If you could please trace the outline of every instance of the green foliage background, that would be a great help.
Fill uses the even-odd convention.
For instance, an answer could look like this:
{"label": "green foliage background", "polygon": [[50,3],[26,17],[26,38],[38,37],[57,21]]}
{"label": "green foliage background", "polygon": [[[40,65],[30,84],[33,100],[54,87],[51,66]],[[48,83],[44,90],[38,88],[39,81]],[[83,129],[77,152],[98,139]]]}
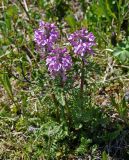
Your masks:
{"label": "green foliage background", "polygon": [[[129,66],[129,0],[70,0],[32,0],[1,0],[0,5],[0,93],[0,159],[23,159],[27,160],[52,159],[100,159],[104,160],[113,159],[123,159],[127,160],[129,156]],[[49,76],[46,72],[45,62],[40,59],[40,55],[36,52],[34,40],[34,31],[38,26],[39,20],[42,20],[56,23],[64,37],[78,29],[83,28],[88,28],[88,30],[93,32],[96,37],[97,46],[95,49],[95,57],[88,57],[88,63],[85,69],[86,74],[85,79],[85,88],[84,92],[83,107],[80,103],[78,96],[79,88],[74,83],[71,78],[73,72],[71,72],[66,86],[63,91],[57,80],[50,84],[48,83]],[[56,96],[58,108],[57,108],[51,98],[54,92]],[[74,72],[78,72],[78,66],[75,65]],[[57,109],[59,109],[59,119],[57,119]],[[68,100],[66,105],[65,96]],[[72,90],[70,84],[73,83]],[[63,39],[61,42],[63,46]]]}

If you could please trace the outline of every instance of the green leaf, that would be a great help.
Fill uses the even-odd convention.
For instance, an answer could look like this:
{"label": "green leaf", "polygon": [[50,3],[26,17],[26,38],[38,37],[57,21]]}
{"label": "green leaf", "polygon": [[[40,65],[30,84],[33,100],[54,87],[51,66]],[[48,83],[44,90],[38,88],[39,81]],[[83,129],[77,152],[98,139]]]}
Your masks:
{"label": "green leaf", "polygon": [[108,1],[109,0],[106,0],[106,4],[107,10],[110,16],[113,16],[111,17],[116,18],[116,16],[112,11],[110,7],[110,5]]}
{"label": "green leaf", "polygon": [[5,71],[3,75],[0,75],[0,81],[2,84],[7,93],[8,93],[9,97],[13,98],[12,86],[11,85],[10,80],[7,73]]}
{"label": "green leaf", "polygon": [[113,54],[115,57],[119,56],[123,51],[120,49],[118,49],[114,51]]}
{"label": "green leaf", "polygon": [[65,106],[65,99],[63,93],[61,91],[61,94],[57,96],[57,98],[59,102],[62,106]]}
{"label": "green leaf", "polygon": [[11,30],[11,17],[7,16],[5,16],[5,20],[6,26],[8,30]]}
{"label": "green leaf", "polygon": [[129,48],[127,48],[125,53],[127,58],[129,58]]}
{"label": "green leaf", "polygon": [[102,17],[104,14],[102,7],[95,4],[93,4],[92,7],[93,12],[98,16],[98,18]]}
{"label": "green leaf", "polygon": [[6,11],[7,16],[12,17],[16,17],[18,13],[18,10],[16,6],[14,4],[13,6],[9,6]]}
{"label": "green leaf", "polygon": [[68,25],[70,25],[71,28],[74,28],[76,25],[76,21],[73,15],[72,14],[68,15],[65,19],[67,21]]}
{"label": "green leaf", "polygon": [[127,56],[126,58],[126,52],[124,50],[120,55],[120,59],[122,62],[126,61]]}
{"label": "green leaf", "polygon": [[103,0],[99,0],[99,4],[102,9],[104,17],[105,16],[110,22],[110,17],[107,10],[106,4]]}
{"label": "green leaf", "polygon": [[105,151],[103,151],[102,156],[102,160],[108,160],[108,156]]}

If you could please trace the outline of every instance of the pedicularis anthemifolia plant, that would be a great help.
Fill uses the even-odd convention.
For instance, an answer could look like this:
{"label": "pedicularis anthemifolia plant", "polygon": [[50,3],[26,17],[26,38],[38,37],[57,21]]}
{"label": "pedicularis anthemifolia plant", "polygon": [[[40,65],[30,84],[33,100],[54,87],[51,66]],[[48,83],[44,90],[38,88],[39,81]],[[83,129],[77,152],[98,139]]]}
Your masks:
{"label": "pedicularis anthemifolia plant", "polygon": [[[42,60],[46,62],[46,66],[47,66],[50,77],[49,83],[51,84],[54,79],[59,78],[63,89],[66,83],[69,71],[76,65],[73,63],[77,63],[81,61],[81,66],[79,66],[81,71],[80,80],[80,87],[79,96],[81,105],[83,106],[83,100],[84,80],[85,76],[83,75],[85,74],[84,70],[85,66],[87,63],[86,59],[89,55],[93,55],[94,51],[93,53],[92,47],[96,45],[95,40],[93,33],[89,33],[87,29],[82,29],[75,32],[68,36],[69,47],[68,45],[64,47],[56,47],[58,46],[57,41],[60,37],[59,31],[55,24],[41,21],[39,24],[39,29],[35,30],[34,37],[37,47],[37,51],[41,54]],[[56,107],[58,121],[60,118],[60,105],[57,99],[56,100],[56,95],[52,93],[52,98],[54,103]],[[69,106],[65,105],[65,114],[69,116]],[[69,46],[71,46],[73,51],[72,52],[67,48],[71,48]],[[65,100],[66,101],[67,101],[66,97],[64,94]],[[69,117],[65,116],[69,119],[66,119],[70,121]],[[73,59],[75,60],[73,62],[72,58]]]}

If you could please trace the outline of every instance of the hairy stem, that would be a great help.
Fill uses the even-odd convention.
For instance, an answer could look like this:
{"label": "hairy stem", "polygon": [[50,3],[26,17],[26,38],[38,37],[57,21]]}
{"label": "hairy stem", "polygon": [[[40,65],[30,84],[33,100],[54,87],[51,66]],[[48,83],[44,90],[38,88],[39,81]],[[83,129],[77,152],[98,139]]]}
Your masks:
{"label": "hairy stem", "polygon": [[[60,105],[54,93],[52,91],[51,97],[56,109],[56,118],[59,123],[60,121],[60,110],[59,109]],[[52,86],[52,82],[50,80],[49,82],[50,86],[53,88]],[[53,90],[54,89],[52,89],[52,90]]]}
{"label": "hairy stem", "polygon": [[54,93],[52,93],[51,96],[52,99],[56,108],[56,118],[59,123],[60,121],[60,116],[59,107],[59,103],[56,98]]}
{"label": "hairy stem", "polygon": [[80,90],[80,100],[82,107],[83,105],[83,99],[84,85],[84,60],[82,58],[82,62],[81,73],[81,77]]}
{"label": "hairy stem", "polygon": [[[63,91],[64,102],[65,100],[65,105],[61,107],[64,107],[64,117],[66,121],[66,122],[68,125],[69,127],[70,125],[71,119],[70,110],[69,109],[67,100],[65,92],[64,93]],[[61,87],[63,90],[64,91],[64,84],[65,86],[63,78],[61,76],[61,83],[60,81]]]}

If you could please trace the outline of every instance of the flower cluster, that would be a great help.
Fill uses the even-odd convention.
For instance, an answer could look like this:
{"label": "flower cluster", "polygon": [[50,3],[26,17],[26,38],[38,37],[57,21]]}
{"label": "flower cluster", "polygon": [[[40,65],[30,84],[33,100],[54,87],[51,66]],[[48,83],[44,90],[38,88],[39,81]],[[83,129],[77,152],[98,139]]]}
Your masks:
{"label": "flower cluster", "polygon": [[67,49],[66,48],[62,49],[63,48],[58,48],[54,49],[54,44],[59,37],[59,33],[57,27],[53,24],[41,21],[37,30],[35,30],[34,39],[37,45],[40,49],[41,52],[44,51],[46,55],[44,58],[46,58],[46,65],[48,66],[48,70],[50,73],[52,77],[57,77],[55,76],[59,75],[61,76],[64,81],[66,78],[65,73],[66,75],[66,71],[70,69],[72,65],[72,60],[71,56],[67,53]]}
{"label": "flower cluster", "polygon": [[96,45],[95,41],[95,37],[94,36],[91,32],[89,33],[86,29],[82,29],[82,30],[77,31],[70,35],[68,38],[69,41],[73,47],[74,53],[79,56],[83,57],[88,53],[94,54],[93,53],[92,46]]}
{"label": "flower cluster", "polygon": [[64,49],[60,48],[57,48],[51,51],[51,55],[47,57],[46,62],[47,66],[48,64],[48,69],[52,76],[54,77],[58,75],[60,75],[64,81],[66,79],[65,74],[66,71],[70,69],[72,65],[72,61],[71,56],[67,53],[67,49],[65,47]]}
{"label": "flower cluster", "polygon": [[[66,48],[55,48],[54,50],[55,45],[54,45],[58,38],[59,38],[59,34],[58,29],[55,25],[55,24],[41,21],[39,24],[39,28],[36,30],[35,31],[34,35],[34,39],[39,49],[39,50],[46,60],[46,65],[48,66],[48,70],[50,73],[52,77],[56,77],[58,74],[64,81],[66,78],[66,71],[70,69],[72,65],[72,59],[70,55],[68,53]],[[82,30],[77,31],[69,36],[68,39],[72,46],[75,54],[83,58],[88,53],[93,53],[92,46],[96,45],[95,44],[95,39],[94,35],[90,32],[90,34],[86,29],[82,29]],[[46,53],[45,54],[45,55],[42,54]]]}
{"label": "flower cluster", "polygon": [[52,49],[53,44],[54,44],[59,37],[59,33],[57,27],[56,28],[55,24],[53,24],[46,22],[41,21],[39,24],[39,28],[36,30],[35,31],[34,36],[34,40],[41,49],[42,49],[44,46],[47,51],[51,51]]}

